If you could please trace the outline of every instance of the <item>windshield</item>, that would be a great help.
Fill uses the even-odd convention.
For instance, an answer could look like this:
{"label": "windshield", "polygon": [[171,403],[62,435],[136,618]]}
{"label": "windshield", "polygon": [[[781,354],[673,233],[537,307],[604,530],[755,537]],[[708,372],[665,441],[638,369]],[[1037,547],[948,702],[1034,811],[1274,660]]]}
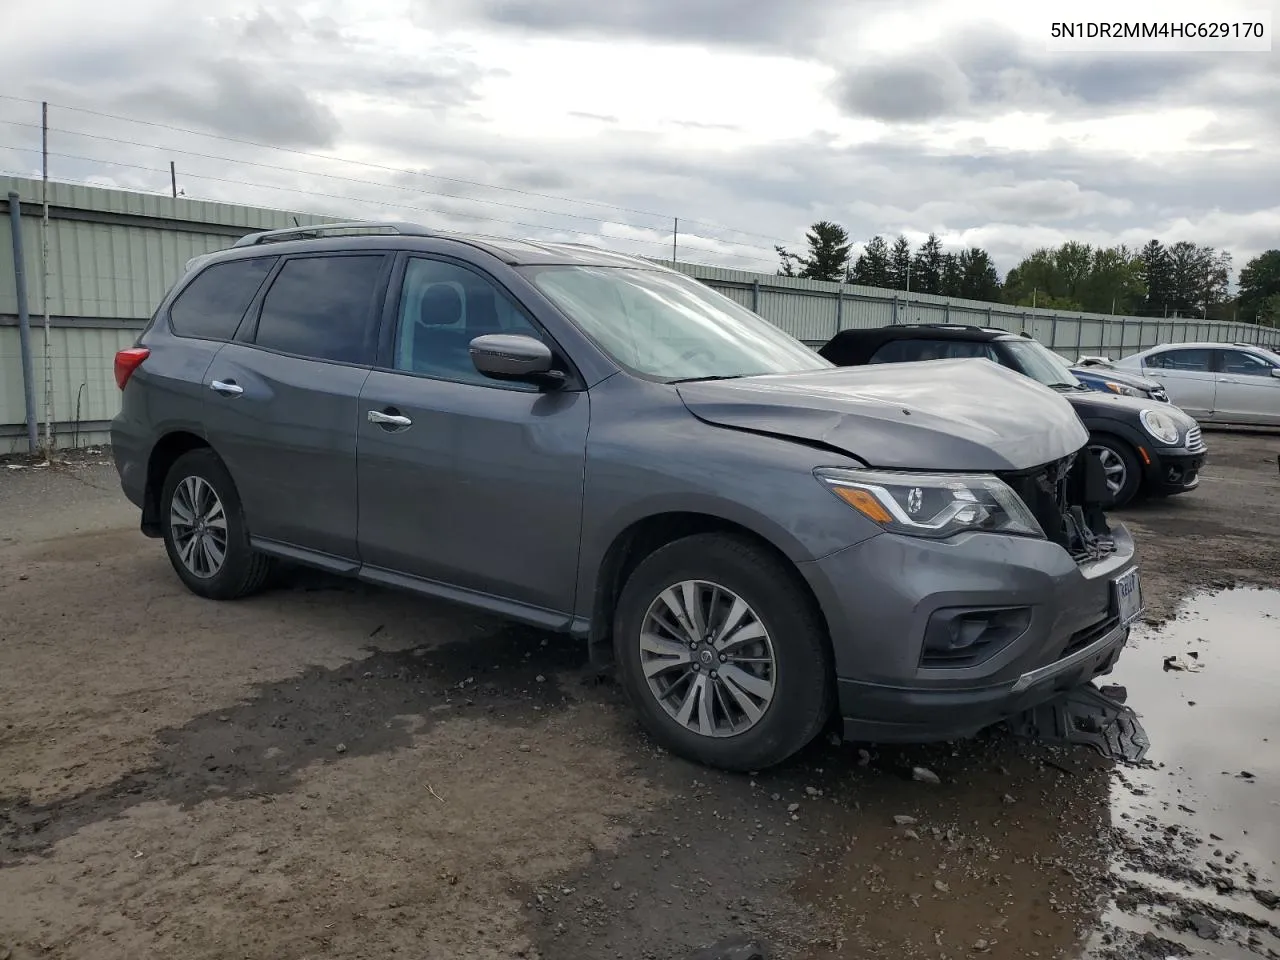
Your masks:
{"label": "windshield", "polygon": [[1047,386],[1077,388],[1082,386],[1081,382],[1072,374],[1066,362],[1060,357],[1037,341],[1031,340],[1007,340],[1002,343],[1013,359],[1019,372]]}
{"label": "windshield", "polygon": [[646,269],[578,266],[553,266],[528,269],[531,282],[620,365],[643,376],[668,381],[737,377],[825,369],[834,366],[804,345],[750,311],[699,282],[679,274]]}

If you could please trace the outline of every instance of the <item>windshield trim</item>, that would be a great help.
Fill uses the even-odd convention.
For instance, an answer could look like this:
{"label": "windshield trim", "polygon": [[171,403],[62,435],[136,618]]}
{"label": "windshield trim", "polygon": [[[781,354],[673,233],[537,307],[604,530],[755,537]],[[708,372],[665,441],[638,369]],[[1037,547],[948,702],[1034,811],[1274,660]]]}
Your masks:
{"label": "windshield trim", "polygon": [[[837,367],[799,339],[721,292],[686,274],[657,265],[616,264],[538,263],[518,265],[514,268],[548,305],[615,368],[643,381],[667,385],[710,380],[722,380],[816,372]],[[677,282],[690,284],[689,290],[712,295],[711,300],[724,299],[732,309],[730,315],[736,320],[738,311],[745,313],[753,321],[760,324],[773,335],[793,343],[813,362],[813,366],[776,370],[762,370],[745,373],[730,372],[712,375],[665,376],[639,369],[616,355],[583,323],[538,284],[537,278],[543,272],[573,271],[592,273],[612,272],[675,278]]]}

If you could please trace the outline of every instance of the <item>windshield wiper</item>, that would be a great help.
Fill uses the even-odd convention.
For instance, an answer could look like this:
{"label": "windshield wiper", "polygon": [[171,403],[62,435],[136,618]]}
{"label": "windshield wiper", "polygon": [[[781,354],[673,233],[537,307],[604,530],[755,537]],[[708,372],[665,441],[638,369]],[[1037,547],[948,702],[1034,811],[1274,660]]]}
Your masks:
{"label": "windshield wiper", "polygon": [[670,384],[679,384],[699,382],[738,379],[745,375],[710,375],[694,377],[682,378],[666,381]]}

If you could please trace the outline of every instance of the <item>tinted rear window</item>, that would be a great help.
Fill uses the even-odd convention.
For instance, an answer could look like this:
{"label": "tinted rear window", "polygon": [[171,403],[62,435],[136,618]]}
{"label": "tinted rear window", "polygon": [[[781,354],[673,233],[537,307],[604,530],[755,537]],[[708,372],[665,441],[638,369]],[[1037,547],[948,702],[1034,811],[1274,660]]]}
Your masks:
{"label": "tinted rear window", "polygon": [[265,297],[255,339],[258,346],[317,359],[354,363],[370,363],[372,342],[372,309],[384,258],[381,254],[353,256],[313,257],[292,260],[285,263]]}
{"label": "tinted rear window", "polygon": [[176,298],[169,311],[173,332],[179,336],[217,340],[228,340],[232,338],[246,310],[278,258],[266,257],[217,263],[203,270]]}
{"label": "tinted rear window", "polygon": [[913,362],[940,359],[956,359],[983,358],[995,361],[996,357],[994,349],[987,342],[935,340],[921,340],[894,340],[879,348],[870,359],[871,363]]}

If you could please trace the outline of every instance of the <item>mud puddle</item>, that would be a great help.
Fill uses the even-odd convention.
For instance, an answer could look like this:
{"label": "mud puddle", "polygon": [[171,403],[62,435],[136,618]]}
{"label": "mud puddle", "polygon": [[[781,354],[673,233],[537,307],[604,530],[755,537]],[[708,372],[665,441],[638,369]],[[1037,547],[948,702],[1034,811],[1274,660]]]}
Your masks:
{"label": "mud puddle", "polygon": [[1147,766],[1116,769],[1109,800],[1117,845],[1110,872],[1113,895],[1085,956],[1208,956],[1225,960],[1280,956],[1280,709],[1280,591],[1238,589],[1196,598],[1159,630],[1137,629],[1112,679],[1128,688],[1128,704],[1138,712],[1152,743]]}
{"label": "mud puddle", "polygon": [[767,943],[778,960],[993,957],[1134,960],[1187,956],[1247,960],[1280,956],[1277,902],[1280,841],[1280,593],[1237,589],[1198,600],[1160,630],[1138,628],[1112,682],[1123,684],[1153,744],[1142,765],[1116,764],[1084,748],[1029,743],[998,732],[964,743],[892,749],[820,742],[780,769],[748,777],[726,776],[659,755],[642,761],[646,776],[665,784],[677,801],[643,823],[616,855],[597,858],[590,869],[531,891],[526,907],[542,957],[552,960],[579,956],[691,958],[706,943]]}

